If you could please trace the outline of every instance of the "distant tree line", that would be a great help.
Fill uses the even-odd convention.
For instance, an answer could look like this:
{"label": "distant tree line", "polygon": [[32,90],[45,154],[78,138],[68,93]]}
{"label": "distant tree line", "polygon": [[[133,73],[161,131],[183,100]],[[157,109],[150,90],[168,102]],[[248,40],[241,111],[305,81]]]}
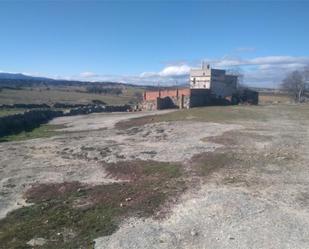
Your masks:
{"label": "distant tree line", "polygon": [[86,91],[90,93],[101,94],[120,95],[122,94],[122,89],[120,88],[107,88],[103,86],[93,85],[95,86],[90,86],[86,87]]}

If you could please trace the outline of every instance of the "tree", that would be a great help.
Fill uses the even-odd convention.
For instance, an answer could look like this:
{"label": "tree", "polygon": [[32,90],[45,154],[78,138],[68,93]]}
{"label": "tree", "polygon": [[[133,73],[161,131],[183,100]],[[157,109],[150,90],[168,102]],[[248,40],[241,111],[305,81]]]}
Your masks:
{"label": "tree", "polygon": [[308,86],[309,82],[309,66],[306,66],[303,73],[304,74],[304,78],[306,86]]}
{"label": "tree", "polygon": [[286,91],[293,97],[295,101],[300,102],[302,101],[305,92],[306,80],[306,79],[309,75],[309,73],[307,76],[307,70],[301,71],[296,70],[288,74],[283,80],[281,86],[282,89]]}
{"label": "tree", "polygon": [[228,74],[232,75],[237,76],[237,86],[239,89],[243,89],[248,88],[244,82],[244,74],[243,70],[239,67],[236,66],[227,70],[227,74]]}

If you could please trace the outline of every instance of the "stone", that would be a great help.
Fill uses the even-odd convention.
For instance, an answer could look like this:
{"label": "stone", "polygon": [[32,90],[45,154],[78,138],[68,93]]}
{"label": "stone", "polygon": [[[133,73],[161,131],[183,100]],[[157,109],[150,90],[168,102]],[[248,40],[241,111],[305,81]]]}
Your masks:
{"label": "stone", "polygon": [[43,238],[35,238],[31,239],[31,240],[27,242],[27,245],[34,246],[43,246],[46,242],[47,241]]}
{"label": "stone", "polygon": [[190,233],[191,233],[192,236],[197,236],[198,235],[198,231],[197,233],[196,229],[192,229]]}

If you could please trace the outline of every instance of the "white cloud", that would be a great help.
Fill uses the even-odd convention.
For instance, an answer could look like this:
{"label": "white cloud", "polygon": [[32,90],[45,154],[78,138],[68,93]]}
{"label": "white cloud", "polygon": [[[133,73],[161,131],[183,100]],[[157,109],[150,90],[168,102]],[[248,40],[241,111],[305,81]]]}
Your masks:
{"label": "white cloud", "polygon": [[190,71],[190,67],[187,65],[181,65],[179,66],[169,66],[165,68],[161,71],[160,70],[159,75],[163,77],[174,76],[179,76],[188,74]]}
{"label": "white cloud", "polygon": [[249,62],[249,63],[254,65],[269,64],[284,64],[303,63],[309,63],[309,57],[302,57],[284,56],[267,56],[265,57],[258,57],[247,61]]}
{"label": "white cloud", "polygon": [[80,72],[80,77],[83,78],[94,78],[100,76],[98,74],[91,72],[82,72],[81,74]]}
{"label": "white cloud", "polygon": [[298,64],[307,65],[309,62],[309,57],[303,57],[283,56],[267,56],[263,57],[258,57],[250,59],[234,58],[224,58],[217,60],[209,60],[210,63],[215,65],[218,66],[245,66],[254,65],[259,66],[257,65],[262,65],[289,64]]}

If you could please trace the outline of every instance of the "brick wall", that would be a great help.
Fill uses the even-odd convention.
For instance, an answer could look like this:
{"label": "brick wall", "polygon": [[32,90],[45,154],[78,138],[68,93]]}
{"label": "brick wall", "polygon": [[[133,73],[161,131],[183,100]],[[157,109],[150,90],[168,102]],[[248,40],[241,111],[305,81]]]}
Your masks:
{"label": "brick wall", "polygon": [[168,97],[180,97],[181,95],[188,96],[190,95],[190,90],[189,88],[185,88],[183,89],[174,89],[168,90],[170,89],[165,90],[153,91],[148,91],[144,92],[144,101],[156,100],[159,97],[163,98]]}

